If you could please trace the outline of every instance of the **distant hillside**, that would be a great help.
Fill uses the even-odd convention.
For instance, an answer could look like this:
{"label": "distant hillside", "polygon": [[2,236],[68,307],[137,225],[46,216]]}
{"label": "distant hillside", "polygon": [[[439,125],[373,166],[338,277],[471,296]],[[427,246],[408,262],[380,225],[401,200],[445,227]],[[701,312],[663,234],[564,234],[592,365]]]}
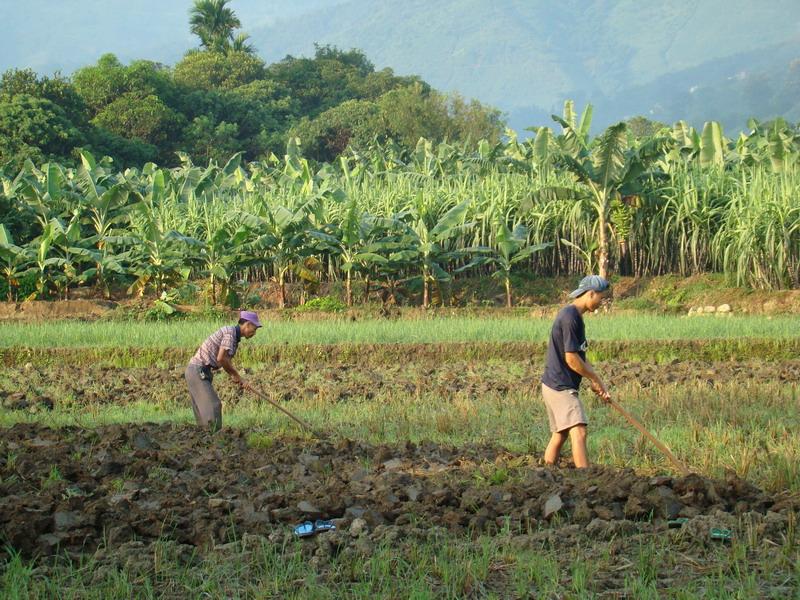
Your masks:
{"label": "distant hillside", "polygon": [[[595,103],[596,127],[640,113],[668,122],[681,117],[697,123],[710,118],[721,119],[728,129],[742,127],[749,116],[765,118],[779,114],[798,119],[798,109],[793,102],[793,61],[800,58],[800,3],[796,0],[675,0],[659,3],[622,0],[358,0],[232,0],[232,4],[259,53],[269,62],[291,55],[312,55],[315,43],[362,49],[378,68],[391,67],[399,74],[417,74],[440,90],[455,90],[502,108],[516,129],[547,121],[567,97]],[[173,65],[197,41],[188,33],[189,0],[167,2],[106,0],[67,1],[29,0],[23,4],[0,0],[5,32],[0,38],[0,69],[29,66],[45,74],[57,68],[68,73],[110,51],[125,61],[142,57]]]}
{"label": "distant hillside", "polygon": [[25,0],[24,4],[12,0],[0,0],[0,12],[3,22],[3,33],[0,37],[0,68],[31,68],[43,74],[51,74],[55,69],[67,74],[80,67],[93,63],[103,54],[114,51],[124,62],[141,57],[167,63],[176,62],[185,50],[195,44],[188,28],[188,3],[147,1],[125,2],[118,0],[91,0],[56,2],[48,0]]}
{"label": "distant hillside", "polygon": [[[517,129],[543,121],[567,98],[597,103],[597,125],[606,124],[628,115],[642,113],[670,120],[677,118],[710,118],[723,112],[730,113],[728,126],[743,126],[746,116],[771,114],[770,99],[731,112],[729,99],[703,95],[697,96],[715,103],[698,107],[695,115],[655,110],[658,106],[682,108],[691,88],[721,84],[745,71],[775,71],[787,68],[793,51],[800,59],[800,3],[790,0],[754,3],[747,0],[680,0],[658,3],[603,0],[563,0],[559,2],[522,0],[440,0],[434,3],[423,0],[385,1],[351,0],[340,5],[252,31],[255,44],[267,59],[311,52],[314,42],[362,48],[376,64],[392,66],[398,73],[418,73],[438,89],[455,90],[502,108]],[[625,101],[635,91],[635,102]]]}
{"label": "distant hillside", "polygon": [[786,43],[751,52],[707,62],[697,67],[664,75],[646,84],[626,89],[610,98],[598,99],[598,108],[601,112],[626,116],[641,114],[662,122],[671,123],[679,119],[686,119],[698,123],[712,119],[721,121],[729,131],[744,127],[748,118],[754,115],[763,121],[780,115],[792,121],[800,120],[800,50],[796,44]]}

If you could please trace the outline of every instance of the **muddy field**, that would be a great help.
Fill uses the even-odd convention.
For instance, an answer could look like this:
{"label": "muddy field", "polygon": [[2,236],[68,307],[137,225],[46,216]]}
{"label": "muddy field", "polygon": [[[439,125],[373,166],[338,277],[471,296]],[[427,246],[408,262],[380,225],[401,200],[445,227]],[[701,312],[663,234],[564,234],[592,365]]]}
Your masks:
{"label": "muddy field", "polygon": [[[379,367],[342,363],[312,366],[288,363],[268,364],[242,371],[276,400],[313,399],[325,402],[337,402],[355,398],[371,399],[379,395],[410,394],[435,394],[445,397],[480,398],[490,394],[529,393],[538,390],[543,366],[536,362],[491,362],[459,361],[430,366],[422,363],[388,364]],[[159,400],[184,394],[183,368],[127,368],[67,365],[43,367],[29,365],[0,369],[0,406],[12,410],[46,410],[57,406],[67,408],[89,404],[126,404],[132,401]],[[667,365],[618,361],[599,364],[599,369],[616,387],[631,383],[644,388],[674,384],[702,384],[710,388],[733,383],[744,386],[748,384],[795,383],[800,381],[800,360],[778,362],[750,361],[709,362],[705,361],[685,361]],[[231,385],[217,385],[222,400],[231,403],[237,400],[237,392]],[[220,374],[219,383],[225,382],[226,375]]]}
{"label": "muddy field", "polygon": [[[506,535],[519,548],[543,548],[589,540],[587,553],[610,551],[623,566],[643,538],[664,537],[698,566],[724,543],[710,538],[711,527],[729,528],[734,537],[758,540],[759,545],[780,545],[793,525],[800,498],[784,495],[769,495],[740,479],[712,480],[695,475],[680,478],[639,476],[631,471],[593,467],[585,472],[541,466],[533,457],[489,447],[450,448],[429,443],[373,446],[344,439],[316,440],[249,438],[242,430],[226,430],[213,436],[191,427],[176,425],[113,426],[90,430],[71,428],[56,430],[34,425],[17,425],[4,431],[0,446],[0,535],[25,557],[52,556],[63,552],[75,557],[100,551],[101,561],[128,568],[153,559],[147,547],[158,540],[173,544],[184,559],[259,543],[285,543],[292,539],[292,526],[307,519],[333,518],[339,529],[302,542],[295,550],[312,556],[321,570],[338,553],[369,555],[378,544],[402,547],[405,542],[452,535]],[[615,587],[624,575],[624,570],[606,572],[603,587]],[[681,528],[669,528],[668,519],[688,518]],[[674,579],[676,573],[660,573],[659,577]]]}
{"label": "muddy field", "polygon": [[[214,436],[182,423],[93,426],[92,413],[121,410],[132,421],[144,402],[152,415],[189,415],[182,367],[120,367],[31,361],[0,367],[0,406],[11,422],[32,420],[5,428],[0,436],[0,546],[34,562],[39,578],[56,580],[64,564],[92,564],[84,582],[100,585],[126,572],[134,582],[156,582],[166,597],[186,597],[180,573],[191,573],[196,586],[205,579],[210,565],[241,563],[245,571],[267,555],[279,566],[262,568],[269,578],[286,564],[299,565],[276,592],[242,597],[284,597],[303,576],[343,593],[365,578],[375,555],[416,565],[420,552],[473,552],[452,561],[467,570],[486,543],[495,544],[490,567],[479,580],[466,576],[454,593],[444,573],[423,575],[435,597],[561,597],[562,586],[576,586],[575,563],[594,565],[585,588],[602,597],[639,597],[632,586],[637,577],[662,592],[716,579],[727,594],[749,573],[756,591],[742,597],[792,597],[800,588],[797,525],[800,495],[779,490],[797,489],[792,446],[794,417],[783,418],[793,396],[788,392],[767,408],[772,390],[794,390],[800,378],[800,360],[675,361],[667,364],[614,360],[599,364],[600,370],[642,408],[655,397],[661,404],[648,417],[660,428],[668,418],[701,448],[695,457],[681,450],[688,463],[721,478],[667,476],[658,456],[642,471],[597,466],[577,472],[566,457],[557,469],[540,463],[542,438],[516,445],[521,452],[508,452],[492,434],[502,426],[461,438],[491,440],[493,445],[466,444],[454,447],[432,442],[380,445],[332,434],[324,441],[284,436],[294,428],[227,428]],[[362,439],[390,439],[371,426],[382,418],[408,419],[396,439],[403,439],[431,413],[434,432],[457,432],[480,419],[471,412],[478,405],[501,424],[509,415],[491,407],[523,406],[538,389],[542,365],[535,360],[454,358],[438,362],[425,355],[423,360],[360,362],[340,356],[305,362],[278,359],[242,371],[273,399],[317,418],[342,411],[326,429]],[[614,438],[617,421],[610,417],[603,447],[608,464],[627,465],[626,452],[644,457],[654,450],[640,440]],[[223,373],[215,383],[229,413],[258,410],[259,405],[242,401]],[[533,557],[557,565],[546,595],[522,565]],[[319,518],[334,520],[338,528],[300,541],[291,533],[295,524]],[[421,412],[410,418],[403,410],[442,401],[445,414]],[[47,428],[66,415],[93,427]],[[701,466],[701,454],[713,448],[722,465]],[[730,530],[731,541],[712,538],[713,529]],[[751,480],[726,475],[729,463]],[[697,409],[689,426],[677,413]],[[348,415],[365,416],[360,429],[348,420]],[[378,408],[386,402],[390,406],[390,418]],[[374,419],[358,412],[375,409]],[[768,389],[767,397],[747,394]]]}

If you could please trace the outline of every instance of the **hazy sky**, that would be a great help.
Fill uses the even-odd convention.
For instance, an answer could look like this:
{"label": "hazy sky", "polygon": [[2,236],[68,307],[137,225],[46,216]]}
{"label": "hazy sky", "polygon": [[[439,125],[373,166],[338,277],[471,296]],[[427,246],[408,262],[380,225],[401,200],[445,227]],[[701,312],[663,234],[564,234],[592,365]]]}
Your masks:
{"label": "hazy sky", "polygon": [[[189,33],[188,20],[193,0],[0,0],[0,21],[2,28],[0,39],[0,72],[10,68],[31,68],[46,75],[58,69],[67,74],[79,67],[94,62],[102,54],[112,52],[125,62],[132,59],[144,58],[166,63],[175,63],[187,49],[197,45],[197,39]],[[291,18],[308,10],[335,5],[343,0],[233,0],[229,5],[239,17],[245,31],[273,24],[282,18]]]}

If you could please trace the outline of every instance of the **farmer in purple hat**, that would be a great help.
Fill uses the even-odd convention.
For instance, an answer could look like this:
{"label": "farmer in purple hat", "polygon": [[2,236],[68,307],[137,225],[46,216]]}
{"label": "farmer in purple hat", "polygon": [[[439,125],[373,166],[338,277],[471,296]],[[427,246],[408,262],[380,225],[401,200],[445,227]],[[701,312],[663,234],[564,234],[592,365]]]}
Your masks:
{"label": "farmer in purple hat", "polygon": [[214,371],[222,369],[231,377],[232,381],[242,387],[244,382],[232,363],[232,359],[236,352],[241,337],[252,338],[262,325],[255,312],[241,311],[237,326],[223,326],[204,341],[190,361],[185,372],[185,376],[192,401],[192,407],[198,425],[210,428],[213,432],[222,428],[222,404],[212,385]]}

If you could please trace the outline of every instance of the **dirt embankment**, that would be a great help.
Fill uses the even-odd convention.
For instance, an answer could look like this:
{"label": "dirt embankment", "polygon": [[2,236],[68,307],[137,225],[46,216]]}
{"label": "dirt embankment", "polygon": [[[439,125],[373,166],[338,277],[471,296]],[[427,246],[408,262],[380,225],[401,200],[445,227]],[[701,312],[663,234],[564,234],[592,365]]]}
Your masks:
{"label": "dirt embankment", "polygon": [[70,300],[68,301],[30,301],[19,303],[0,302],[0,320],[29,321],[35,321],[59,319],[95,319],[110,315],[119,306],[116,302],[96,300]]}
{"label": "dirt embankment", "polygon": [[[720,274],[706,274],[687,277],[672,275],[639,278],[619,277],[614,279],[613,310],[642,310],[686,313],[691,309],[725,306],[734,314],[800,314],[800,289],[762,290],[731,287]],[[72,300],[46,301],[30,301],[18,303],[0,302],[0,320],[37,321],[47,319],[95,319],[122,314],[141,315],[153,308],[154,295],[136,299],[126,294],[124,288],[115,290],[111,300],[106,300],[96,289],[78,288],[71,291]],[[566,302],[579,277],[560,277],[556,278],[539,278],[518,283],[515,289],[515,313],[547,318]],[[484,278],[468,278],[457,281],[450,296],[453,306],[438,306],[433,309],[449,314],[494,315],[505,313],[505,294],[498,283]],[[376,292],[370,296],[370,304],[356,306],[347,313],[354,318],[400,317],[413,319],[431,312],[418,307],[421,298],[413,294],[407,297],[407,305],[381,304],[381,294]],[[272,319],[331,319],[331,314],[279,309],[277,285],[254,284],[242,297],[259,298],[258,308]],[[331,296],[343,301],[340,286],[323,285],[319,296]],[[297,306],[302,296],[299,284],[289,284],[290,306]],[[203,311],[203,301],[198,296],[191,305],[179,306],[181,312],[194,313]],[[341,313],[335,313],[333,318],[341,318]]]}

